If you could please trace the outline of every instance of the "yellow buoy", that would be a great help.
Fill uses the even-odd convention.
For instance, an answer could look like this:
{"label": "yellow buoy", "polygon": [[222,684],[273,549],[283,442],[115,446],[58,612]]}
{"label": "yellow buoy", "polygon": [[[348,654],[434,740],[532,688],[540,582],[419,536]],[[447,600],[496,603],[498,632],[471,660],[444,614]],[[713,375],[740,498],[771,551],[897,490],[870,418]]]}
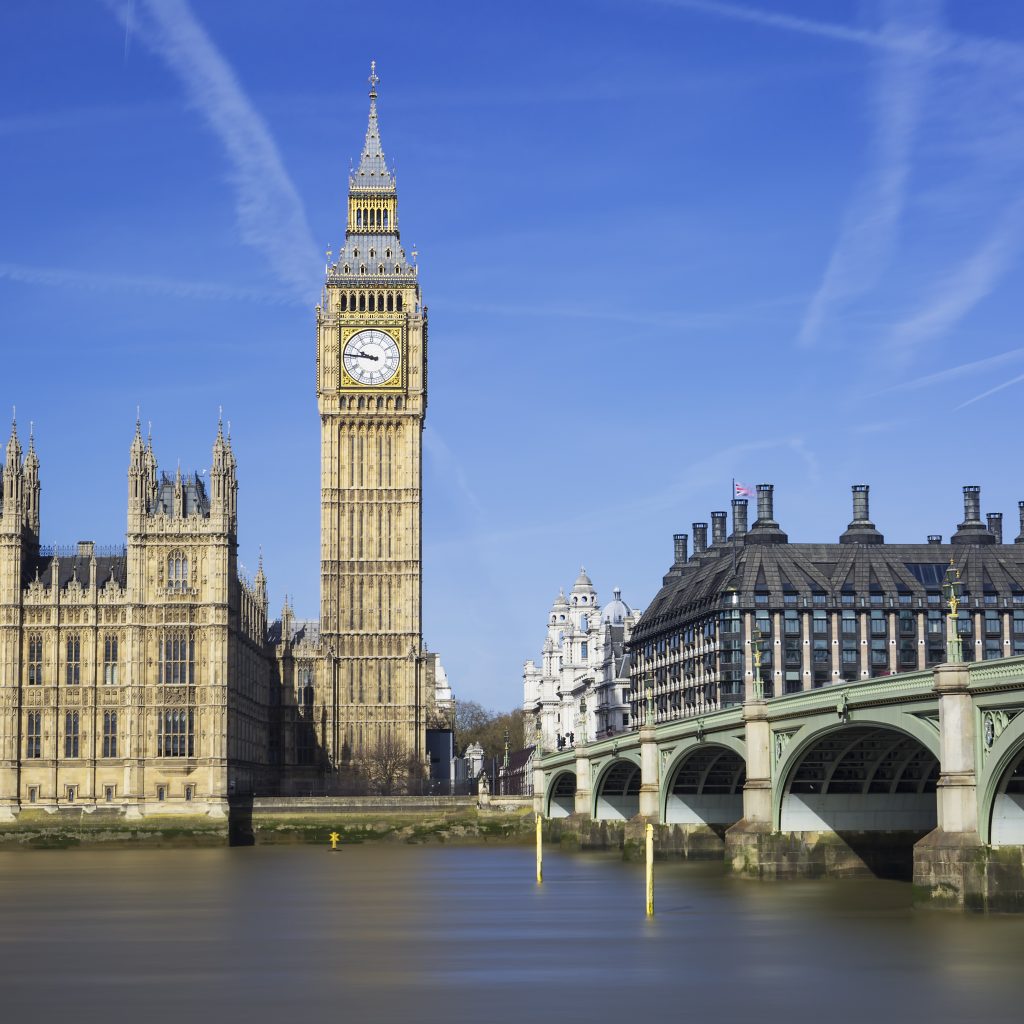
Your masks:
{"label": "yellow buoy", "polygon": [[329,840],[331,845],[331,850],[336,851],[338,847],[338,843],[340,839],[339,833],[332,831],[329,836]]}

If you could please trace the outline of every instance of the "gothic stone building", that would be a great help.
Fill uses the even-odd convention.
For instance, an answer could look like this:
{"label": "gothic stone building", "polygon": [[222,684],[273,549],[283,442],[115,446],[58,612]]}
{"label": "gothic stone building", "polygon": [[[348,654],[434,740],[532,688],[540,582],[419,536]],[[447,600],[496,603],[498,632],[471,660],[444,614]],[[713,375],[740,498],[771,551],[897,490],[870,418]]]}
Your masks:
{"label": "gothic stone building", "polygon": [[224,814],[232,790],[249,791],[269,784],[271,772],[268,722],[271,676],[266,650],[267,599],[262,567],[252,585],[238,578],[236,464],[229,441],[218,428],[208,486],[199,475],[159,474],[151,442],[145,445],[137,425],[129,459],[127,544],[115,550],[100,551],[87,541],[67,550],[40,546],[40,466],[32,439],[24,460],[15,425],[5,453],[0,527],[0,813],[10,816],[23,806],[113,805],[132,815],[172,809]]}
{"label": "gothic stone building", "polygon": [[322,435],[320,622],[298,621],[287,604],[280,621],[268,626],[266,581],[261,567],[252,584],[239,577],[237,561],[237,478],[230,442],[218,429],[210,475],[159,475],[152,445],[144,443],[138,425],[129,457],[127,544],[103,552],[86,542],[70,550],[41,547],[39,462],[32,441],[24,458],[15,427],[5,452],[0,540],[0,813],[15,814],[20,806],[114,805],[132,814],[175,809],[223,813],[232,794],[325,787],[334,774],[388,746],[424,763],[426,727],[444,709],[434,706],[434,662],[423,646],[421,618],[421,450],[426,401],[426,316],[415,267],[400,243],[395,179],[382,150],[377,119],[377,75],[371,70],[369,120],[359,166],[350,177],[346,241],[328,271],[317,316],[316,388]]}
{"label": "gothic stone building", "polygon": [[688,536],[675,535],[674,560],[659,591],[630,637],[633,722],[650,687],[658,722],[741,702],[754,677],[754,642],[761,650],[761,677],[766,695],[788,693],[895,673],[926,669],[945,661],[947,617],[942,588],[950,564],[961,574],[962,602],[957,621],[965,661],[1024,654],[1024,501],[1021,505],[1022,530],[1014,543],[1003,543],[1001,513],[990,513],[982,522],[979,487],[964,487],[964,518],[947,543],[937,534],[918,544],[888,544],[869,518],[867,485],[853,486],[853,520],[835,543],[791,543],[774,518],[772,484],[757,487],[758,519],[748,531],[746,499],[733,499],[733,531],[727,537],[726,512],[713,512],[711,544],[706,523],[693,523],[694,551],[688,555]]}

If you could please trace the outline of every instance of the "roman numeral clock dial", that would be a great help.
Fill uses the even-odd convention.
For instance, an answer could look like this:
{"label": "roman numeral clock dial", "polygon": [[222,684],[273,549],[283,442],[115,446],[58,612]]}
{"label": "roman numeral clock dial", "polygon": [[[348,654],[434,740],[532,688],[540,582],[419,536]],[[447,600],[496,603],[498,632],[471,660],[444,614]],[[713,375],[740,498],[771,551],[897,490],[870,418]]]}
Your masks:
{"label": "roman numeral clock dial", "polygon": [[366,386],[381,386],[390,383],[398,372],[401,364],[401,350],[396,340],[388,332],[377,329],[367,329],[354,334],[345,345],[343,356],[344,368],[350,378],[357,383]]}

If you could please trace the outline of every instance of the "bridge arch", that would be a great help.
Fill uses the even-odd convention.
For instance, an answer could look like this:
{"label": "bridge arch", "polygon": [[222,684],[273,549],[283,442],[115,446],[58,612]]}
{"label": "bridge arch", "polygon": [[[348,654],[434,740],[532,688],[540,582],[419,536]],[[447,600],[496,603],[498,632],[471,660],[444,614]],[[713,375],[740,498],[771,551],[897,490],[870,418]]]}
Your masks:
{"label": "bridge arch", "polygon": [[[979,780],[979,832],[983,842],[996,846],[1024,844],[1024,713],[1017,713],[996,738],[988,755],[983,778]],[[984,743],[985,714],[982,718],[982,734],[979,745]]]}
{"label": "bridge arch", "polygon": [[576,774],[572,771],[559,771],[550,781],[547,788],[547,798],[546,817],[551,818],[558,818],[567,817],[574,813],[577,782]]}
{"label": "bridge arch", "polygon": [[743,817],[743,787],[746,776],[745,753],[741,742],[725,740],[724,742],[710,741],[690,744],[677,754],[664,773],[660,807],[662,821],[667,824],[732,825]]}
{"label": "bridge arch", "polygon": [[788,749],[777,767],[774,806],[774,826],[782,832],[890,832],[925,833],[937,826],[936,784],[939,772],[939,737],[937,731],[917,718],[896,712],[886,718],[870,720],[862,717],[809,731]]}
{"label": "bridge arch", "polygon": [[593,816],[594,820],[627,820],[639,814],[639,794],[641,782],[641,767],[635,760],[619,758],[611,761],[601,772],[594,787],[594,799]]}

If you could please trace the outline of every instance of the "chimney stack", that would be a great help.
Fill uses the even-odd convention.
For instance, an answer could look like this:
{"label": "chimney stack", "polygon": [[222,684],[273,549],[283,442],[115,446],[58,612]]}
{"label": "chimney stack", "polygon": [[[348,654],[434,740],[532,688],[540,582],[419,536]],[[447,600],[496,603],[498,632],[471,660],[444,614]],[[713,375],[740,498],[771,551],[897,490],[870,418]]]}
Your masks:
{"label": "chimney stack", "polygon": [[694,522],[692,526],[694,542],[694,557],[701,554],[707,549],[707,535],[708,527],[707,523],[700,523]]}
{"label": "chimney stack", "polygon": [[980,487],[975,485],[963,486],[964,514],[964,520],[958,527],[950,541],[955,544],[988,544],[995,543],[995,538],[981,520],[980,515]]}
{"label": "chimney stack", "polygon": [[1020,532],[1014,542],[1019,544],[1024,543],[1024,501],[1019,501],[1018,503],[1020,522]]}
{"label": "chimney stack", "polygon": [[933,545],[941,545],[942,541],[942,535],[928,535],[927,540],[928,544]]}
{"label": "chimney stack", "polygon": [[684,533],[673,535],[674,545],[674,561],[676,565],[682,565],[687,561],[688,555],[688,535]]}
{"label": "chimney stack", "polygon": [[840,537],[840,543],[880,544],[884,542],[884,537],[876,528],[869,518],[869,484],[857,484],[852,486],[853,517],[847,529]]}
{"label": "chimney stack", "polygon": [[773,484],[757,484],[757,495],[758,517],[747,536],[747,543],[771,544],[776,543],[788,543],[788,538],[774,519],[773,500]]}
{"label": "chimney stack", "polygon": [[718,545],[725,544],[727,539],[727,513],[724,511],[714,511],[711,513],[712,523],[712,545]]}
{"label": "chimney stack", "polygon": [[732,501],[733,527],[732,539],[741,539],[747,534],[748,528],[748,503],[746,498],[734,498]]}
{"label": "chimney stack", "polygon": [[989,532],[994,536],[996,544],[1003,544],[1002,513],[997,512],[987,513],[986,518]]}

